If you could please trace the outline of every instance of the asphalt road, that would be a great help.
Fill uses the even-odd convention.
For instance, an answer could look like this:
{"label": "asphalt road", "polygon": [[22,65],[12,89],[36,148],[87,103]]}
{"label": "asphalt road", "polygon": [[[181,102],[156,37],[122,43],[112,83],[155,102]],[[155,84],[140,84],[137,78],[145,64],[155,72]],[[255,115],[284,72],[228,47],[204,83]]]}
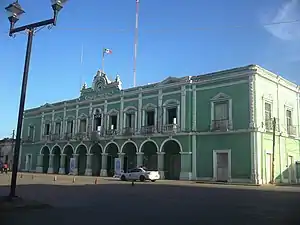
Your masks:
{"label": "asphalt road", "polygon": [[[103,224],[108,225],[113,224],[138,225],[159,224],[201,224],[208,225],[213,224],[238,225],[266,225],[270,224],[275,225],[280,224],[284,225],[295,224],[300,224],[300,187],[249,187],[229,185],[216,185],[196,184],[189,182],[163,181],[154,183],[149,182],[143,183],[137,183],[133,186],[127,182],[99,179],[97,184],[93,184],[94,179],[78,178],[74,184],[71,177],[59,177],[58,181],[53,181],[53,176],[33,178],[27,177],[19,180],[17,193],[24,198],[36,200],[50,204],[54,207],[49,209],[9,213],[2,213],[1,218],[5,225],[40,225],[51,225]],[[0,176],[0,195],[7,193],[7,189],[8,177]]]}

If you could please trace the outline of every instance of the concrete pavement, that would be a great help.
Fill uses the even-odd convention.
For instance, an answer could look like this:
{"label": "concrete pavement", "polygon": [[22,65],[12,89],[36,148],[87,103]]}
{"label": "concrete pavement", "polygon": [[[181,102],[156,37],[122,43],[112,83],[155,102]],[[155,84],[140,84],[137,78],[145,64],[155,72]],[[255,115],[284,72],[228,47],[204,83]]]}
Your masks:
{"label": "concrete pavement", "polygon": [[[196,184],[191,182],[173,181],[166,181],[139,183],[132,187],[129,182],[116,181],[112,179],[100,179],[98,184],[93,184],[94,178],[77,178],[74,184],[71,177],[57,177],[57,181],[53,181],[53,176],[38,176],[33,179],[29,176],[23,176],[18,182],[17,193],[25,198],[50,204],[55,208],[49,209],[15,213],[7,213],[2,216],[7,225],[12,224],[33,225],[43,223],[43,225],[54,224],[92,224],[96,223],[113,224],[123,223],[132,225],[165,223],[176,224],[231,224],[253,224],[257,225],[278,224],[299,224],[300,188],[296,187],[276,187],[270,186],[263,187],[224,185],[204,184]],[[8,191],[8,187],[4,183],[8,181],[8,177],[0,176],[0,195]]]}

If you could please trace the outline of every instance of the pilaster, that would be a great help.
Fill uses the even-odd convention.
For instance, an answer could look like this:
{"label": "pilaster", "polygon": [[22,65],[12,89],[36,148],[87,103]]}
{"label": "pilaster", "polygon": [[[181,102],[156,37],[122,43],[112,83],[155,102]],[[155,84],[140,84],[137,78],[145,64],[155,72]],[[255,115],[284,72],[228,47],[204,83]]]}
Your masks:
{"label": "pilaster", "polygon": [[165,178],[164,173],[164,158],[165,152],[157,152],[157,157],[158,155],[157,160],[158,160],[157,163],[157,167],[159,168],[157,168],[160,175],[160,179],[164,179]]}
{"label": "pilaster", "polygon": [[137,155],[137,167],[142,167],[144,163],[144,153],[142,152],[138,152],[136,153]]}
{"label": "pilaster", "polygon": [[111,129],[107,126],[109,126],[109,123],[107,123],[108,116],[107,113],[107,104],[108,106],[107,100],[105,100],[104,105],[104,116],[103,121],[104,125],[103,123],[104,127],[103,128],[104,130]]}
{"label": "pilaster", "polygon": [[54,156],[55,155],[51,154],[49,156],[49,165],[47,173],[49,174],[53,174],[54,170],[53,172],[53,162]]}
{"label": "pilaster", "polygon": [[36,173],[42,173],[43,171],[43,154],[39,154],[38,156],[37,154],[37,162]]}
{"label": "pilaster", "polygon": [[79,132],[79,123],[78,119],[79,109],[79,105],[76,105],[76,112],[75,123],[73,127],[74,131],[73,132],[74,135]]}
{"label": "pilaster", "polygon": [[73,173],[74,175],[78,175],[78,160],[79,154],[73,154],[73,156],[75,160],[75,165]]}
{"label": "pilaster", "polygon": [[118,126],[117,130],[122,133],[123,127],[123,122],[124,118],[123,120],[124,106],[124,98],[125,97],[121,96],[120,105],[119,120]]}
{"label": "pilaster", "polygon": [[42,140],[44,131],[44,112],[42,112],[41,121],[40,136],[40,140]]}
{"label": "pilaster", "polygon": [[197,107],[197,100],[196,85],[193,85],[192,88],[192,103],[193,101],[192,106],[192,131],[197,131],[197,123],[196,119],[197,115],[196,113]]}
{"label": "pilaster", "polygon": [[87,154],[86,161],[86,166],[85,175],[87,176],[91,176],[92,174],[92,158],[93,154]]}
{"label": "pilaster", "polygon": [[60,161],[59,175],[60,174],[65,174],[65,166],[66,154],[61,154]]}
{"label": "pilaster", "polygon": [[120,158],[121,163],[121,167],[124,172],[124,159],[125,153],[118,153],[118,157]]}
{"label": "pilaster", "polygon": [[181,121],[180,119],[181,124],[180,124],[182,132],[183,131],[185,131],[186,114],[186,89],[184,84],[182,87],[181,85],[181,111],[180,116],[181,114]]}
{"label": "pilaster", "polygon": [[100,176],[103,177],[107,177],[107,158],[108,154],[106,153],[102,153],[101,156],[102,156],[101,159],[102,160],[101,167]]}
{"label": "pilaster", "polygon": [[138,96],[138,132],[140,132],[142,125],[142,95],[141,88]]}
{"label": "pilaster", "polygon": [[66,114],[67,110],[66,105],[66,103],[64,103],[64,107],[63,118],[62,125],[62,129],[61,136],[62,134],[61,138],[63,138],[63,134],[64,136],[67,132],[67,127]]}
{"label": "pilaster", "polygon": [[255,128],[256,124],[255,123],[255,86],[254,84],[255,80],[255,76],[253,75],[249,75],[249,102],[250,120],[249,127],[250,129]]}
{"label": "pilaster", "polygon": [[181,165],[180,180],[192,180],[192,152],[182,152],[180,153],[181,157]]}
{"label": "pilaster", "polygon": [[161,132],[163,124],[165,123],[163,121],[165,120],[161,117],[164,117],[163,110],[162,112],[163,102],[163,96],[162,89],[159,89],[158,96],[158,127],[157,125],[158,129],[158,132]]}

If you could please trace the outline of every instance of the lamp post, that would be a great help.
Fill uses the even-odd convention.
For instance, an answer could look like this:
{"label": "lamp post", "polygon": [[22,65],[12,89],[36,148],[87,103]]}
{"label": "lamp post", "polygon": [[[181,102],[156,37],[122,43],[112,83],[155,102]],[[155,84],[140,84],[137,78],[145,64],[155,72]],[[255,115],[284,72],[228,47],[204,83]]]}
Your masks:
{"label": "lamp post", "polygon": [[56,24],[58,13],[62,9],[64,4],[68,0],[51,0],[53,12],[53,17],[50,19],[18,27],[15,27],[16,22],[18,21],[20,16],[25,12],[20,5],[18,0],[5,8],[8,14],[8,18],[10,23],[9,36],[12,36],[18,32],[27,31],[28,37],[26,53],[22,84],[20,100],[18,118],[16,134],[16,140],[14,153],[13,160],[13,166],[12,171],[11,184],[9,198],[11,199],[15,197],[17,175],[20,150],[21,142],[21,136],[23,117],[24,108],[26,95],[26,92],[28,76],[30,60],[32,45],[33,37],[34,33],[37,28],[46,26],[51,25],[55,26]]}

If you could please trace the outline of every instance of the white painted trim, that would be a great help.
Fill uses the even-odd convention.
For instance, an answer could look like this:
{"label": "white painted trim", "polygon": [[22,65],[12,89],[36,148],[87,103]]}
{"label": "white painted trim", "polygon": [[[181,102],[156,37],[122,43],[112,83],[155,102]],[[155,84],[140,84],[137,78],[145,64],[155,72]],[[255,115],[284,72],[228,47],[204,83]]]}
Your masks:
{"label": "white painted trim", "polygon": [[67,154],[65,152],[66,147],[70,146],[72,148],[73,152],[73,154],[75,154],[75,150],[73,146],[68,142],[68,143],[64,145],[62,152],[63,154]]}
{"label": "white painted trim", "polygon": [[183,149],[181,144],[180,141],[171,137],[170,137],[166,139],[161,143],[161,144],[159,152],[164,152],[162,151],[165,144],[166,143],[169,141],[173,141],[177,143],[178,144],[180,149],[180,153],[183,152]]}
{"label": "white painted trim", "polygon": [[79,150],[77,149],[81,146],[84,146],[86,150],[86,152],[88,152],[88,148],[89,149],[87,145],[85,143],[81,142],[82,143],[79,143],[75,149],[75,154],[80,154],[76,152]]}
{"label": "white painted trim", "polygon": [[192,178],[195,179],[196,179],[197,175],[197,139],[196,135],[193,135],[192,138]]}
{"label": "white painted trim", "polygon": [[47,145],[45,145],[41,147],[39,153],[40,155],[44,154],[42,152],[45,147],[48,148],[49,152],[50,155],[51,151],[51,148]]}
{"label": "white painted trim", "polygon": [[231,176],[232,178],[231,173],[231,149],[226,149],[228,150],[213,150],[213,179],[216,180],[217,180],[217,154],[220,153],[227,153],[228,155],[228,182],[231,182]]}
{"label": "white painted trim", "polygon": [[[28,172],[32,171],[32,164],[33,158],[32,154],[26,154],[25,157],[25,171],[29,171]],[[28,166],[27,161],[29,155],[31,159],[30,161],[29,168],[27,168],[27,164]]]}
{"label": "white painted trim", "polygon": [[90,146],[88,150],[88,154],[92,154],[91,153],[92,148],[96,145],[99,146],[101,150],[101,154],[105,152],[102,151],[104,150],[102,145],[100,143],[96,143],[91,145]]}
{"label": "white painted trim", "polygon": [[148,142],[152,142],[156,147],[156,152],[158,152],[160,148],[159,147],[158,145],[154,140],[150,139],[146,139],[146,140],[142,142],[139,148],[139,151],[137,152],[142,153],[142,148],[144,144]]}
{"label": "white painted trim", "polygon": [[54,154],[53,151],[56,147],[58,147],[60,151],[60,154],[62,154],[62,150],[60,146],[57,144],[56,144],[51,148],[50,153],[50,155],[53,155]]}
{"label": "white painted trim", "polygon": [[120,149],[120,153],[123,153],[123,149],[124,147],[127,143],[131,143],[135,146],[136,150],[136,153],[138,153],[138,149],[139,149],[137,145],[134,141],[130,140],[128,140],[124,142]]}
{"label": "white painted trim", "polygon": [[113,144],[117,146],[118,152],[118,153],[122,153],[120,152],[120,148],[118,144],[114,141],[111,141],[107,143],[104,148],[104,152],[102,153],[108,153],[106,151],[108,146],[111,144]]}

